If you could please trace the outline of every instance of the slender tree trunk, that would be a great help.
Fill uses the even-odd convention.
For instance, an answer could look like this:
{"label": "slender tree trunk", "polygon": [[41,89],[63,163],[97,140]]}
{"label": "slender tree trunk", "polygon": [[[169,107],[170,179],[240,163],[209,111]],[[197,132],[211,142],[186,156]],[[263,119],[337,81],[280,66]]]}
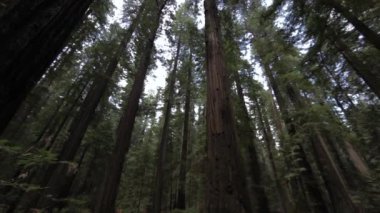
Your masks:
{"label": "slender tree trunk", "polygon": [[[43,138],[49,131],[53,129],[52,127],[59,125],[57,124],[59,120],[57,117],[58,116],[61,109],[67,107],[68,104],[67,99],[65,104],[65,98],[61,98],[58,102],[58,103],[54,111],[49,118],[45,125],[40,132],[37,137],[34,141],[32,147],[33,147],[40,143],[40,142]],[[80,86],[83,80],[82,77],[80,80],[76,80],[71,87],[67,90],[63,96],[64,97],[69,97],[75,94],[74,93],[73,91],[75,88]],[[82,88],[80,91],[81,91],[75,100],[79,101],[80,97],[82,97],[83,93],[87,86],[87,82]],[[71,105],[75,107],[76,104]],[[77,101],[73,102],[77,103]]]}
{"label": "slender tree trunk", "polygon": [[[81,154],[80,155],[78,162],[75,166],[76,167],[72,167],[70,173],[72,173],[72,174],[65,182],[65,186],[63,190],[61,192],[61,197],[67,197],[70,193],[72,189],[72,187],[75,182],[76,177],[77,177],[79,172],[82,169],[84,160],[88,152],[90,145],[87,144],[83,149]],[[67,205],[67,203],[63,202],[62,203],[58,203],[57,207],[61,210],[63,207]]]}
{"label": "slender tree trunk", "polygon": [[[305,204],[311,207],[314,211],[321,213],[328,212],[328,208],[325,204],[321,190],[317,184],[318,182],[315,177],[315,175],[307,159],[302,146],[298,143],[295,150],[293,150],[296,155],[292,160],[299,159],[296,163],[296,168],[305,168],[305,171],[300,172],[300,178],[298,178],[292,182],[293,188],[297,193],[296,200],[297,198],[297,203],[296,207],[300,206],[302,208],[297,211],[306,211]],[[297,131],[293,122],[289,116],[288,108],[290,103],[287,98],[286,100],[280,90],[272,71],[266,63],[263,63],[265,73],[269,80],[270,84],[272,88],[285,122],[288,133],[291,136],[295,135]],[[287,87],[288,92],[294,93],[293,89],[290,85],[289,87]],[[309,193],[310,200],[309,202],[306,198],[306,189]],[[297,187],[299,184],[303,185],[307,188],[304,189]],[[295,103],[299,103],[298,99]],[[287,162],[291,159],[286,159]],[[308,203],[303,203],[306,201]],[[305,201],[302,199],[306,199]]]}
{"label": "slender tree trunk", "polygon": [[[48,131],[49,127],[54,129],[54,128],[50,126],[54,126],[56,128],[58,125],[58,123],[57,123],[53,125],[51,123],[57,114],[62,105],[63,101],[63,98],[53,113],[53,115],[49,119],[47,123],[47,125],[45,125],[43,129],[37,138],[33,143],[26,146],[27,148],[22,152],[24,153],[28,153],[37,148],[43,148],[44,146],[44,144],[40,143],[41,139],[45,134]],[[28,176],[29,179],[31,175],[30,172],[24,170],[20,167],[19,167],[14,174],[13,177],[14,180],[18,179],[19,175],[23,173],[25,174],[29,174]],[[84,86],[80,91],[78,97],[77,95],[76,101],[78,98],[79,100],[82,95],[86,86]],[[66,94],[70,94],[69,90]],[[53,132],[51,132],[48,134],[53,134]],[[60,129],[59,129],[56,131],[60,131]]]}
{"label": "slender tree trunk", "polygon": [[321,134],[317,129],[314,129],[316,139],[312,139],[312,144],[315,151],[316,157],[323,176],[326,182],[326,185],[331,194],[331,198],[333,202],[335,210],[339,212],[343,210],[343,211],[348,213],[352,212],[353,213],[358,212],[358,207],[354,204],[342,174],[339,169],[335,163],[331,154],[329,150],[325,140]]}
{"label": "slender tree trunk", "polygon": [[357,150],[349,141],[345,141],[345,147],[347,151],[349,157],[355,167],[360,173],[362,176],[366,177],[370,177],[370,171],[367,165],[362,156]]}
{"label": "slender tree trunk", "polygon": [[[307,204],[309,207],[309,211],[311,208],[314,212],[321,213],[329,212],[329,209],[324,199],[323,194],[316,178],[316,175],[307,159],[305,151],[303,147],[298,143],[294,152],[294,160],[299,160],[295,164],[296,168],[304,168],[305,170],[300,172],[301,177],[300,181],[306,188],[301,191],[306,194],[302,195],[307,198]],[[306,205],[299,202],[303,200],[297,200],[299,205]],[[303,208],[301,211],[305,211]]]}
{"label": "slender tree trunk", "polygon": [[378,65],[372,66],[366,62],[358,58],[349,48],[345,43],[336,36],[331,36],[334,34],[331,34],[329,39],[331,40],[331,41],[335,46],[338,51],[340,51],[346,60],[356,72],[358,76],[362,78],[364,81],[375,94],[380,98],[380,78],[379,69],[380,67]]}
{"label": "slender tree trunk", "polygon": [[90,192],[91,190],[91,184],[89,184],[89,181],[91,177],[94,173],[93,172],[95,168],[96,164],[96,160],[99,155],[99,151],[95,149],[95,150],[92,157],[91,156],[90,164],[86,166],[88,168],[84,175],[83,182],[78,184],[78,187],[74,188],[73,192],[72,193],[73,196],[81,195],[87,192]]}
{"label": "slender tree trunk", "polygon": [[143,194],[143,190],[145,186],[146,188],[145,184],[146,176],[146,165],[147,161],[143,161],[145,162],[144,167],[143,174],[139,184],[139,190],[137,198],[138,197],[137,201],[138,200],[136,208],[137,212],[140,212],[141,205],[141,201],[144,197]]}
{"label": "slender tree trunk", "polygon": [[[333,80],[331,80],[335,85],[337,87],[337,91],[339,91],[344,97],[349,104],[349,108],[357,109],[356,108],[356,107],[352,100],[348,95],[346,91],[346,89],[344,89],[340,81],[339,76],[335,76],[333,72],[330,68],[325,65],[324,64],[323,68],[328,74],[331,78]],[[322,62],[323,63],[325,63],[323,59]],[[335,96],[334,98],[336,98]]]}
{"label": "slender tree trunk", "polygon": [[[94,81],[78,113],[72,122],[69,130],[70,134],[62,149],[59,157],[59,161],[73,161],[78,151],[81,146],[81,142],[94,115],[96,108],[107,89],[108,82],[112,81],[112,77],[117,68],[118,63],[121,56],[124,51],[125,45],[128,44],[136,27],[140,20],[141,15],[144,8],[142,5],[132,23],[125,33],[121,43],[111,59],[104,74],[99,74]],[[53,166],[50,171],[45,177],[48,182],[41,185],[48,187],[45,191],[36,205],[40,208],[54,205],[53,199],[60,198],[62,197],[62,192],[66,191],[68,181],[72,178],[73,174],[70,170],[70,165],[64,164],[58,164]],[[50,194],[48,199],[44,194]]]}
{"label": "slender tree trunk", "polygon": [[178,41],[176,54],[174,62],[173,70],[170,76],[170,80],[168,86],[168,91],[166,104],[164,114],[164,120],[160,143],[158,149],[158,158],[156,168],[156,179],[154,195],[153,200],[153,213],[161,213],[162,200],[164,187],[164,172],[165,168],[166,160],[167,145],[169,137],[169,124],[171,117],[171,111],[174,93],[174,88],[176,80],[176,75],[179,56],[180,50],[180,41]]}
{"label": "slender tree trunk", "polygon": [[[70,134],[62,149],[58,159],[61,161],[73,161],[80,147],[82,139],[94,115],[95,110],[101,98],[106,90],[109,79],[105,79],[102,76],[98,76],[91,87],[78,113],[72,122],[69,131]],[[66,188],[65,186],[66,182],[73,174],[67,171],[70,170],[69,165],[65,164],[57,164],[53,170],[45,175],[50,176],[47,183],[42,184],[48,188],[44,192],[53,196],[51,198],[60,198],[60,192]],[[37,204],[37,207],[43,207],[50,206],[52,203],[50,197],[49,199],[42,195],[43,196]],[[113,73],[116,68],[117,61],[114,57],[110,64],[111,69],[107,70],[106,77],[111,78]]]}
{"label": "slender tree trunk", "polygon": [[[327,136],[323,137],[318,129],[314,127],[312,130],[313,134],[309,138],[312,144],[312,146],[315,152],[315,157],[320,170],[325,181],[327,186],[334,195],[329,198],[331,198],[335,207],[337,211],[344,209],[345,212],[356,212],[358,209],[356,205],[354,204],[350,194],[346,185],[346,182],[339,168],[333,158],[331,152],[328,147],[325,137],[329,137]],[[287,95],[293,104],[296,110],[301,111],[307,109],[309,105],[301,96],[294,86],[287,84],[286,87],[286,91]],[[301,120],[299,125],[303,125],[303,124],[312,121],[305,120]]]}
{"label": "slender tree trunk", "polygon": [[[86,88],[88,83],[86,83],[81,89],[69,109],[65,113],[62,117],[62,119],[58,119],[56,123],[51,126],[54,126],[40,142],[35,144],[28,148],[25,152],[28,152],[35,148],[39,148],[47,150],[51,149],[55,143],[58,136],[61,133],[70,117],[71,117],[72,113],[80,101]],[[20,207],[23,211],[27,211],[28,207],[35,205],[36,199],[38,199],[38,195],[34,190],[29,192],[23,192],[20,199],[16,202],[15,207]],[[47,170],[46,168],[42,168],[37,170],[31,171],[26,182],[31,183],[31,182],[35,183],[39,183],[43,182],[45,174]],[[20,174],[24,172],[20,170]]]}
{"label": "slender tree trunk", "polygon": [[333,8],[345,18],[354,26],[357,31],[361,33],[366,40],[380,50],[380,35],[371,29],[362,21],[356,16],[347,8],[342,5],[336,0],[321,0],[324,4],[329,6]]}
{"label": "slender tree trunk", "polygon": [[[187,160],[188,144],[191,138],[190,137],[190,126],[189,128],[190,120],[190,116],[191,96],[192,74],[192,68],[193,67],[189,66],[187,72],[186,94],[185,96],[184,119],[184,123],[182,139],[181,155],[180,164],[179,181],[179,185],[177,193],[177,201],[176,208],[181,209],[186,209],[186,174],[187,170],[186,166],[187,164]],[[189,62],[192,63],[192,54],[190,51],[190,58]]]}
{"label": "slender tree trunk", "polygon": [[87,81],[70,107],[63,116],[62,120],[57,120],[57,126],[56,130],[52,128],[52,132],[44,138],[43,137],[42,145],[45,149],[50,150],[53,146],[54,145],[57,138],[62,131],[66,125],[66,124],[72,116],[76,110],[77,107],[82,100],[82,97],[88,85],[88,83]]}
{"label": "slender tree trunk", "polygon": [[8,12],[0,17],[0,45],[2,48],[2,54],[0,54],[0,124],[0,134],[5,128],[27,95],[44,73],[49,65],[59,53],[67,41],[71,33],[82,20],[86,11],[93,0],[85,0],[81,1],[73,0],[59,0],[55,1],[45,0],[37,0],[33,1],[20,1]]}
{"label": "slender tree trunk", "polygon": [[242,121],[240,126],[237,127],[241,130],[242,134],[241,138],[248,142],[248,148],[250,161],[251,175],[252,175],[254,196],[257,201],[257,212],[269,212],[270,210],[267,196],[263,185],[262,174],[263,169],[260,165],[258,153],[256,146],[256,142],[257,138],[255,133],[255,129],[253,128],[249,113],[247,108],[245,104],[244,96],[240,78],[239,73],[235,70],[234,75],[237,91],[239,104],[242,111],[241,119]]}
{"label": "slender tree trunk", "polygon": [[205,9],[206,31],[206,56],[207,78],[207,113],[206,117],[207,123],[207,174],[206,197],[206,212],[211,213],[227,213],[252,212],[252,210],[240,152],[238,145],[234,117],[229,95],[230,90],[227,75],[220,35],[220,24],[215,0],[204,0]]}
{"label": "slender tree trunk", "polygon": [[252,97],[254,100],[258,117],[258,120],[261,126],[266,146],[267,154],[268,152],[269,162],[270,166],[273,173],[273,177],[276,185],[276,189],[278,193],[283,211],[288,213],[291,209],[290,204],[290,199],[289,199],[287,190],[281,184],[278,176],[276,167],[273,155],[273,146],[275,146],[275,142],[273,136],[269,123],[268,118],[264,115],[263,114],[261,110],[264,106],[258,101],[260,100],[256,97]]}
{"label": "slender tree trunk", "polygon": [[125,156],[129,149],[131,141],[132,132],[139,104],[139,100],[143,91],[144,82],[148,69],[150,63],[152,50],[153,50],[154,42],[159,25],[162,11],[167,1],[163,0],[161,4],[157,6],[157,11],[155,11],[156,15],[154,19],[154,23],[147,40],[145,46],[135,79],[127,101],[126,100],[127,106],[122,115],[116,133],[116,143],[115,148],[108,163],[107,172],[98,192],[97,201],[93,210],[96,213],[105,213],[114,212],[115,208],[115,203],[125,158]]}

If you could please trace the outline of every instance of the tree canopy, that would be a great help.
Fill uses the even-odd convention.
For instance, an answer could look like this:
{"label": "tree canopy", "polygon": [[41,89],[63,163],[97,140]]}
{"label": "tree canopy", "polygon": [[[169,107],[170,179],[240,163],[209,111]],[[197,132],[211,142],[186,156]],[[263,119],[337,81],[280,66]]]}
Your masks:
{"label": "tree canopy", "polygon": [[122,212],[161,213],[165,212],[236,213],[377,213],[380,209],[380,37],[380,2],[373,0],[161,0],[56,0],[25,0],[21,1],[3,1],[0,6],[0,212],[94,212],[99,213]]}

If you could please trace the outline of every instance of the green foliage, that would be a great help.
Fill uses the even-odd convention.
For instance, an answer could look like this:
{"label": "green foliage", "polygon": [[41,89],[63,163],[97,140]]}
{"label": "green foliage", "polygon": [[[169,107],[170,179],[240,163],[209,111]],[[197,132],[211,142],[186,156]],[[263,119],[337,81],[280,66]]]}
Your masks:
{"label": "green foliage", "polygon": [[6,140],[0,140],[0,150],[4,152],[13,157],[15,157],[17,162],[16,165],[21,166],[26,169],[28,169],[34,167],[38,167],[50,164],[55,163],[57,158],[55,154],[50,151],[42,149],[34,149],[33,152],[24,152],[22,148],[22,147],[13,144]]}
{"label": "green foliage", "polygon": [[3,187],[10,187],[14,188],[19,189],[25,192],[29,192],[36,191],[44,189],[38,185],[25,183],[9,182],[8,181],[0,180],[0,186]]}
{"label": "green foliage", "polygon": [[[338,12],[316,0],[311,1],[293,0],[274,0],[272,5],[263,6],[261,1],[228,0],[220,2],[218,6],[221,25],[222,46],[228,71],[228,81],[233,82],[229,91],[235,114],[240,150],[248,154],[247,145],[254,140],[261,169],[263,184],[273,212],[281,211],[281,190],[290,197],[289,205],[301,212],[317,212],[308,183],[316,183],[315,188],[320,191],[329,210],[333,211],[333,196],[338,190],[332,188],[327,175],[331,175],[322,163],[321,158],[313,146],[319,136],[326,142],[327,151],[345,183],[353,202],[371,213],[379,211],[380,161],[379,153],[380,121],[379,100],[357,73],[358,67],[353,67],[339,48],[335,47],[335,41],[340,38],[358,58],[371,66],[375,71],[380,57],[379,50],[368,44],[360,33]],[[47,189],[40,184],[47,167],[56,164],[67,164],[70,173],[76,175],[67,184],[67,196],[53,200],[59,204],[60,212],[90,212],[100,183],[105,174],[107,162],[114,148],[115,133],[117,124],[125,101],[128,97],[147,40],[158,1],[146,1],[146,8],[130,43],[126,45],[116,73],[110,81],[109,88],[99,104],[83,139],[81,147],[73,162],[61,161],[57,159],[70,131],[69,126],[88,92],[89,86],[96,76],[102,76],[112,56],[119,47],[124,30],[120,23],[108,23],[109,16],[114,8],[109,0],[98,0],[92,4],[89,15],[78,28],[63,51],[28,98],[0,140],[0,148],[2,172],[0,176],[1,206],[22,202],[24,192],[39,192]],[[170,51],[162,51],[164,45],[157,43],[151,58],[161,62],[165,70],[171,70],[173,61],[167,57],[173,53],[177,38],[181,41],[177,78],[169,132],[163,201],[168,209],[173,207],[177,195],[183,128],[185,95],[189,82],[191,91],[190,134],[188,149],[186,189],[187,210],[170,209],[174,213],[190,213],[201,212],[205,201],[205,191],[207,156],[207,145],[206,119],[213,119],[207,116],[204,30],[199,22],[201,1],[186,0],[183,5],[174,6],[175,1],[170,1],[159,38],[166,37],[170,45]],[[155,183],[157,149],[162,129],[163,107],[167,93],[160,90],[145,94],[141,101],[132,138],[133,142],[127,155],[116,204],[118,209],[127,212],[146,212],[152,205],[152,196]],[[340,3],[372,29],[379,31],[379,4],[373,1],[335,0]],[[364,163],[368,164],[370,177],[362,177],[355,167],[345,143],[351,143]],[[125,0],[123,24],[128,26],[143,1]],[[244,104],[240,103],[236,93],[237,79],[241,82]],[[155,76],[163,75],[162,70],[156,63],[151,63],[150,68]],[[253,164],[245,154],[244,170],[250,169]],[[271,137],[272,143],[268,147],[265,132]],[[188,82],[187,72],[190,68],[192,79]],[[244,54],[251,49],[250,59]],[[249,115],[243,118],[245,107]],[[246,176],[250,182],[256,176]],[[330,36],[331,31],[339,36]]]}
{"label": "green foliage", "polygon": [[9,142],[8,140],[1,139],[0,142],[0,151],[8,154],[12,154],[15,155],[21,152],[21,148],[18,146]]}
{"label": "green foliage", "polygon": [[22,153],[18,156],[18,160],[17,164],[25,168],[26,169],[34,167],[39,167],[55,163],[57,158],[56,154],[55,154],[50,151],[42,149],[38,149],[33,152],[26,153]]}

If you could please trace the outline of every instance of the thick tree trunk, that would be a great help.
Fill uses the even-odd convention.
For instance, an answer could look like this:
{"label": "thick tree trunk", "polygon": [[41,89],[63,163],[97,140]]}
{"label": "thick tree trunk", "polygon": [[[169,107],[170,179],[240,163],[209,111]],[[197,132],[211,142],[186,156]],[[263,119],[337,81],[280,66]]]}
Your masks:
{"label": "thick tree trunk", "polygon": [[207,78],[207,113],[206,117],[207,123],[207,174],[206,197],[206,212],[211,213],[227,213],[252,212],[252,210],[240,152],[238,145],[234,118],[229,96],[230,90],[227,75],[220,35],[220,24],[215,0],[204,0],[205,9],[206,31],[206,56]]}
{"label": "thick tree trunk", "polygon": [[336,0],[321,0],[324,4],[329,6],[333,8],[345,18],[354,26],[357,31],[361,33],[366,40],[380,50],[380,35],[371,29],[348,9],[342,5]]}
{"label": "thick tree trunk", "polygon": [[27,95],[44,73],[49,65],[58,54],[65,44],[70,34],[82,20],[85,13],[93,0],[85,0],[81,1],[71,0],[59,0],[55,1],[45,0],[38,0],[20,1],[8,12],[0,17],[0,45],[2,49],[0,56],[0,133],[3,131]]}
{"label": "thick tree trunk", "polygon": [[125,158],[125,156],[129,149],[131,143],[131,139],[133,128],[139,105],[139,101],[144,87],[144,81],[147,73],[151,58],[151,54],[154,46],[154,42],[159,25],[162,11],[167,1],[164,0],[157,9],[153,25],[148,38],[145,44],[144,52],[140,61],[135,79],[127,101],[126,100],[127,106],[124,111],[120,120],[116,133],[116,145],[109,161],[105,178],[100,187],[98,192],[97,201],[93,210],[96,213],[105,213],[114,212],[115,208],[115,203]]}
{"label": "thick tree trunk", "polygon": [[[181,154],[180,165],[179,180],[179,184],[177,194],[177,199],[176,208],[181,209],[186,209],[186,174],[187,170],[186,166],[187,164],[187,160],[188,144],[191,138],[190,137],[190,116],[191,96],[192,74],[192,68],[193,67],[189,66],[187,72],[186,94],[185,97],[184,118],[184,122],[182,140]],[[192,63],[192,54],[190,51],[190,63]]]}
{"label": "thick tree trunk", "polygon": [[155,187],[153,201],[153,213],[161,213],[162,200],[164,188],[164,172],[166,163],[166,159],[167,145],[169,137],[169,124],[171,117],[171,109],[173,104],[174,88],[176,79],[176,75],[180,50],[180,41],[178,41],[176,55],[174,61],[173,70],[169,78],[170,78],[168,86],[168,91],[166,104],[164,114],[164,119],[163,128],[161,134],[161,138],[157,153],[158,157],[156,168],[156,172]]}

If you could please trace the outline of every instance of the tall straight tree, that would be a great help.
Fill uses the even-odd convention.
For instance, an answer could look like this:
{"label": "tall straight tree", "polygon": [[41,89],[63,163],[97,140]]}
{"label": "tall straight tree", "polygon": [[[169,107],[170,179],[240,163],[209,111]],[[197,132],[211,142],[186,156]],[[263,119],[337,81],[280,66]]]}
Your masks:
{"label": "tall straight tree", "polygon": [[[291,189],[288,191],[292,191],[295,202],[296,211],[305,211],[308,209],[312,209],[316,212],[324,212],[328,211],[324,202],[322,193],[317,184],[316,176],[311,169],[309,161],[306,158],[303,148],[299,143],[294,146],[294,156],[286,157],[285,161],[289,168],[292,166],[298,168],[305,168],[297,177],[293,178],[290,182]],[[285,124],[286,124],[287,133],[290,137],[294,137],[296,135],[297,131],[296,127],[292,120],[290,113],[291,113],[291,104],[289,99],[283,94],[283,89],[274,75],[270,65],[278,61],[268,56],[272,53],[271,51],[285,48],[277,46],[280,45],[273,42],[269,42],[266,37],[268,35],[272,36],[275,34],[272,28],[266,27],[272,23],[269,18],[265,20],[260,20],[258,24],[251,32],[260,39],[256,39],[253,44],[259,58],[263,67],[264,72],[268,79],[269,84],[273,92],[276,99]],[[274,41],[280,41],[281,37],[275,37]],[[257,6],[253,10],[257,13],[259,13]],[[304,195],[308,192],[308,200]],[[290,164],[292,160],[294,162],[294,166]],[[277,52],[273,55],[277,57]],[[298,161],[293,160],[298,158]]]}
{"label": "tall straight tree", "polygon": [[[260,56],[263,60],[264,70],[268,78],[285,119],[284,120],[288,127],[288,132],[291,137],[296,135],[302,133],[301,127],[315,121],[308,118],[304,118],[300,119],[296,122],[291,120],[296,120],[292,114],[290,106],[293,106],[295,111],[300,112],[312,107],[311,101],[302,96],[298,84],[290,84],[289,81],[281,81],[281,77],[284,79],[287,74],[296,66],[294,61],[289,61],[288,56],[298,54],[297,50],[285,42],[282,37],[280,32],[274,31],[267,27],[266,35],[275,36],[275,44],[277,47],[276,58],[272,60],[271,67],[268,64],[267,57],[268,53],[263,52],[263,46],[258,43],[261,41],[256,41],[256,48]],[[311,144],[318,167],[325,182],[326,188],[330,194],[330,198],[336,211],[343,208],[345,212],[354,212],[358,211],[356,204],[354,203],[347,186],[344,178],[331,153],[328,146],[328,142],[333,140],[329,138],[329,134],[322,134],[322,129],[315,127],[311,127],[309,132],[302,136],[302,140]],[[324,212],[328,211],[329,207],[324,200],[321,193],[322,189],[320,185],[310,183],[315,182],[317,176],[315,172],[309,164],[306,155],[304,144],[299,143],[296,145],[299,155],[299,163],[305,169],[301,177],[306,180],[305,183],[311,196],[312,195],[315,201],[309,203],[310,207],[314,208],[320,212]],[[261,40],[266,44],[266,48],[271,45],[269,41],[264,38]],[[295,71],[293,75],[297,75]]]}
{"label": "tall straight tree", "polygon": [[180,163],[179,180],[179,184],[177,194],[177,199],[176,208],[181,209],[186,209],[186,173],[187,169],[186,167],[187,163],[188,149],[188,144],[190,140],[190,133],[191,129],[189,123],[190,125],[191,97],[192,74],[192,65],[191,67],[192,59],[192,54],[190,50],[189,64],[187,68],[187,76],[185,97],[184,116],[184,121],[182,137],[181,156]]}
{"label": "tall straight tree", "polygon": [[362,60],[352,51],[350,49],[337,35],[330,30],[328,33],[330,37],[329,36],[330,41],[336,48],[344,57],[345,59],[356,72],[358,76],[360,76],[365,82],[372,91],[380,98],[380,75],[378,71],[379,67],[380,68],[378,64],[375,64],[375,66],[372,66],[368,64],[364,61]]}
{"label": "tall straight tree", "polygon": [[[145,2],[143,2],[131,24],[126,31],[122,33],[122,39],[116,50],[110,59],[104,73],[97,75],[88,92],[76,116],[72,122],[69,130],[70,134],[61,151],[59,158],[60,161],[73,161],[78,151],[81,146],[81,142],[91,121],[94,116],[95,111],[102,97],[107,90],[107,86],[117,68],[117,66],[121,57],[125,51],[126,46],[130,41],[137,25],[139,22],[143,12]],[[50,198],[59,198],[65,195],[61,194],[66,191],[66,186],[73,174],[69,172],[70,170],[69,165],[65,164],[57,164],[47,173],[45,178],[47,182],[43,184],[47,187],[46,193],[52,195],[48,199],[46,196],[42,196],[37,204],[37,207],[42,207],[51,206],[53,199]]]}
{"label": "tall straight tree", "polygon": [[176,75],[181,45],[180,40],[178,40],[176,54],[174,60],[173,70],[169,78],[169,82],[167,88],[167,95],[165,108],[164,115],[164,121],[162,130],[161,137],[158,149],[158,157],[156,167],[156,174],[155,187],[153,201],[153,213],[161,213],[161,206],[164,188],[164,175],[167,146],[169,137],[169,124],[171,117],[171,111],[173,103],[174,90],[176,79]]}
{"label": "tall straight tree", "polygon": [[256,143],[257,137],[255,133],[255,129],[252,126],[249,113],[245,103],[244,97],[243,90],[241,83],[240,77],[237,71],[235,71],[234,75],[238,97],[239,107],[242,112],[239,118],[241,120],[241,124],[238,126],[242,134],[241,138],[248,142],[247,146],[250,162],[250,170],[254,187],[253,188],[254,195],[257,201],[257,208],[258,212],[269,212],[269,205],[268,201],[263,184],[262,175],[263,174],[262,169],[263,169],[260,165],[259,159],[259,155],[258,151],[256,147]]}
{"label": "tall straight tree", "polygon": [[206,203],[206,212],[212,213],[223,212],[229,213],[236,212],[252,212],[252,210],[243,167],[237,138],[234,118],[229,95],[230,90],[224,57],[221,37],[220,32],[220,25],[217,8],[215,0],[204,0],[206,33],[205,35],[206,47],[207,105],[207,112],[206,116],[207,124],[207,168]]}
{"label": "tall straight tree", "polygon": [[281,185],[280,180],[277,173],[276,165],[274,160],[273,151],[272,147],[275,147],[275,143],[273,134],[272,133],[271,128],[269,124],[268,117],[261,112],[264,108],[263,104],[261,104],[259,100],[255,95],[251,93],[249,96],[253,101],[255,106],[257,115],[257,119],[261,129],[265,143],[267,152],[267,155],[269,159],[269,164],[273,174],[273,178],[275,183],[276,189],[280,199],[280,202],[282,206],[284,212],[289,212],[291,208],[291,202],[289,198],[287,188],[283,187],[283,185]]}
{"label": "tall straight tree", "polygon": [[247,108],[245,103],[242,85],[241,81],[241,77],[238,71],[240,64],[244,63],[240,58],[240,51],[239,44],[237,41],[236,23],[233,19],[235,12],[229,4],[223,12],[222,20],[224,32],[225,32],[223,39],[224,39],[226,55],[228,54],[227,62],[227,66],[231,73],[236,86],[238,109],[236,114],[237,119],[241,122],[237,122],[239,138],[244,147],[246,147],[248,151],[249,161],[249,169],[252,179],[252,191],[254,195],[256,203],[255,207],[258,212],[269,212],[269,205],[268,200],[263,183],[263,168],[260,164],[259,158],[260,154],[257,148],[257,137]]}
{"label": "tall straight tree", "polygon": [[56,1],[44,0],[30,0],[26,1],[20,1],[10,4],[9,9],[4,12],[0,17],[0,46],[1,48],[0,61],[0,134],[1,134],[29,92],[40,79],[50,64],[62,49],[69,37],[71,33],[82,20],[86,12],[93,0],[85,0],[81,1],[71,0],[60,0]]}
{"label": "tall straight tree", "polygon": [[[323,44],[327,41],[338,51],[342,54],[347,63],[352,67],[359,77],[361,77],[373,92],[380,98],[380,76],[378,72],[379,66],[375,58],[377,54],[380,50],[380,35],[362,21],[354,14],[352,9],[344,6],[340,1],[334,0],[326,0],[306,1],[292,0],[295,5],[292,10],[292,13],[297,14],[290,20],[297,20],[295,24],[300,24],[305,27],[305,30],[308,36],[313,36],[316,42],[313,53],[327,54],[330,58],[334,57],[323,50]],[[368,54],[366,52],[368,48],[359,47],[352,40],[356,41],[360,40],[360,37],[352,38],[348,39],[349,35],[354,33],[347,30],[348,26],[345,21],[341,20],[340,16],[333,16],[333,10],[346,19],[355,29],[364,39],[377,48],[374,53]],[[363,46],[363,42],[355,42],[360,44],[360,46]],[[343,22],[346,27],[342,26]],[[308,24],[310,23],[317,23],[315,24]],[[374,55],[374,57],[369,56]]]}
{"label": "tall straight tree", "polygon": [[99,213],[103,213],[114,212],[115,208],[115,203],[123,167],[125,160],[125,156],[129,149],[131,142],[131,138],[136,116],[139,106],[139,102],[144,86],[144,82],[151,59],[151,55],[154,46],[154,42],[160,23],[160,18],[163,12],[163,10],[168,1],[169,0],[161,0],[149,5],[152,9],[150,19],[152,21],[148,36],[145,43],[145,48],[140,59],[137,72],[130,92],[127,101],[126,100],[127,105],[120,119],[116,132],[116,143],[115,148],[108,163],[106,175],[99,189],[96,203],[94,208],[94,212]]}
{"label": "tall straight tree", "polygon": [[354,26],[357,31],[361,33],[366,40],[380,50],[380,35],[373,30],[369,27],[362,21],[356,16],[354,15],[350,9],[345,7],[341,3],[336,0],[319,0],[324,4],[332,8],[337,12],[343,16],[345,18]]}

